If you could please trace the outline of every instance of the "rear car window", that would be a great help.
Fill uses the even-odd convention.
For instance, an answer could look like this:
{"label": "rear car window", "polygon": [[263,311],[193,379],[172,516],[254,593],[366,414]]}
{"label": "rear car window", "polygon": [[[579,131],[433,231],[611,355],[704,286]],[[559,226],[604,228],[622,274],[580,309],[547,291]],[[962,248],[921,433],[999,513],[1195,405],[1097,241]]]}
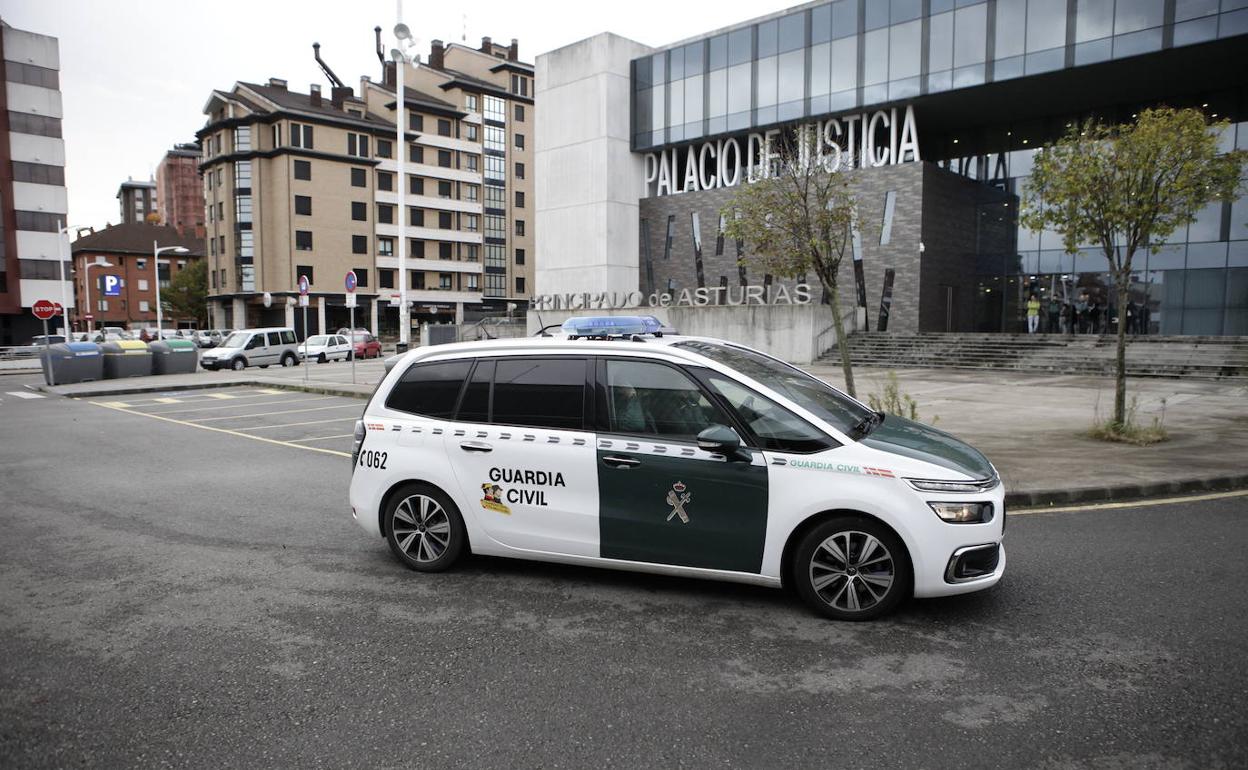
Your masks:
{"label": "rear car window", "polygon": [[497,360],[494,381],[492,423],[543,428],[580,430],[584,428],[584,391],[586,378],[587,358],[523,358]]}
{"label": "rear car window", "polygon": [[296,344],[296,338],[294,332],[290,330],[285,330],[280,333],[281,337],[281,342],[284,344]]}
{"label": "rear car window", "polygon": [[453,416],[462,384],[472,366],[472,360],[455,360],[442,362],[414,364],[406,371],[392,389],[385,403],[387,408],[414,414],[449,420]]}

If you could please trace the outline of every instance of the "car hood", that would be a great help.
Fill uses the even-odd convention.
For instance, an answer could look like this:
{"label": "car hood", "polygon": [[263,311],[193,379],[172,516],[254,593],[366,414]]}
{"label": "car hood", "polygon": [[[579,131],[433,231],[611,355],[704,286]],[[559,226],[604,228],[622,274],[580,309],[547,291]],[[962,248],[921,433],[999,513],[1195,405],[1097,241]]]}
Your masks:
{"label": "car hood", "polygon": [[239,352],[239,349],[233,348],[230,349],[217,347],[213,349],[209,352],[204,354],[205,357],[228,357],[233,354]]}
{"label": "car hood", "polygon": [[985,456],[977,450],[949,434],[926,425],[890,414],[866,437],[859,442],[864,445],[879,450],[922,461],[960,473],[974,479],[990,478],[994,473],[994,469]]}

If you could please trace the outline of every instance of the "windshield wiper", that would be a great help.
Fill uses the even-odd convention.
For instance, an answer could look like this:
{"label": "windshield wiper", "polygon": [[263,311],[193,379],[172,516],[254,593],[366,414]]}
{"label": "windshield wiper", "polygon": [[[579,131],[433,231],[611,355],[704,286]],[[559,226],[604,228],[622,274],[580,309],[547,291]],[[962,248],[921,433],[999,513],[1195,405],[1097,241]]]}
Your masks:
{"label": "windshield wiper", "polygon": [[885,418],[885,413],[881,411],[868,413],[851,428],[850,435],[855,440],[863,438],[870,434],[875,428],[882,423]]}

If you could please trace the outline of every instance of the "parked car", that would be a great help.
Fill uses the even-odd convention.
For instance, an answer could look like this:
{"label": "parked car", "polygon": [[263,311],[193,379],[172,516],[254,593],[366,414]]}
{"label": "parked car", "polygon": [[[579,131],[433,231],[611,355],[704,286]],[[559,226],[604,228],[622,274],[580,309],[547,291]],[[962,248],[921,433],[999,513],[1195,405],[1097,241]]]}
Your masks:
{"label": "parked car", "polygon": [[357,332],[352,335],[354,346],[354,353],[357,358],[371,358],[380,357],[381,353],[381,344],[370,332]]}
{"label": "parked car", "polygon": [[354,329],[343,327],[336,330],[336,334],[347,336],[353,334],[373,334],[369,329],[361,327],[357,327]]}
{"label": "parked car", "polygon": [[48,345],[64,343],[66,339],[63,335],[54,334],[50,335],[35,335],[27,345],[41,347]]}
{"label": "parked car", "polygon": [[272,327],[240,330],[233,333],[218,346],[204,353],[200,359],[201,366],[208,369],[230,368],[238,371],[250,366],[265,368],[271,365],[293,366],[299,364],[299,354],[294,330],[288,327]]}
{"label": "parked car", "polygon": [[352,347],[345,336],[334,334],[336,335],[315,335],[308,338],[306,342],[299,345],[299,356],[301,360],[311,359],[321,363],[331,360],[350,360],[352,353]]}
{"label": "parked car", "polygon": [[207,330],[201,330],[194,333],[192,339],[199,348],[204,349],[216,347],[219,341],[213,337],[211,331]]}

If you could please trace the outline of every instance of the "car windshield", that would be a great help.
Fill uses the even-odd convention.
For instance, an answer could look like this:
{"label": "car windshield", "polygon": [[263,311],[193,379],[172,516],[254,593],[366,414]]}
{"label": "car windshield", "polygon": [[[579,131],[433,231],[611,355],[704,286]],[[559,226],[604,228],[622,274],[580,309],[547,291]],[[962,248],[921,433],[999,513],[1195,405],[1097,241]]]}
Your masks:
{"label": "car windshield", "polygon": [[247,340],[250,335],[247,333],[235,333],[230,335],[227,339],[223,341],[221,347],[226,348],[241,348],[246,344]]}
{"label": "car windshield", "polygon": [[867,408],[818,379],[784,362],[756,352],[734,346],[700,341],[677,342],[673,347],[689,349],[745,375],[781,394],[846,434],[855,434],[865,418],[874,414]]}
{"label": "car windshield", "polygon": [[328,336],[322,335],[317,335],[309,338],[308,339],[306,344],[313,346],[323,346],[329,344],[329,340]]}

